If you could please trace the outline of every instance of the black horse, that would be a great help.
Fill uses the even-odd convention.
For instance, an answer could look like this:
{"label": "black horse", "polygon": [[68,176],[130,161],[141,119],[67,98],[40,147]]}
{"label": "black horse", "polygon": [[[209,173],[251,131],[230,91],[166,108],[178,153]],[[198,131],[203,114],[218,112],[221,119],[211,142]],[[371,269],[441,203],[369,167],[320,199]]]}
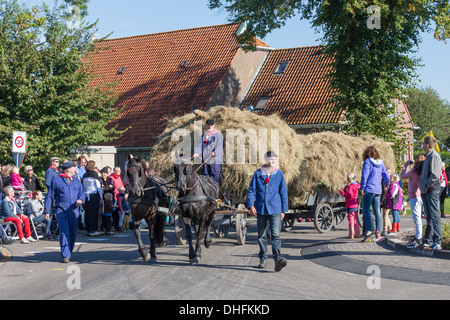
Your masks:
{"label": "black horse", "polygon": [[[131,188],[129,197],[129,201],[132,218],[135,224],[134,233],[137,239],[139,248],[138,249],[144,261],[156,262],[156,245],[161,246],[165,244],[164,233],[165,222],[167,214],[159,211],[157,206],[168,206],[170,189],[168,186],[168,181],[161,177],[157,176],[147,176],[145,172],[147,168],[146,161],[140,157],[136,159],[130,155],[128,158],[127,174],[131,184]],[[140,225],[141,219],[145,219],[149,227],[150,249],[150,255],[141,238]]]}
{"label": "black horse", "polygon": [[[189,259],[191,264],[197,264],[201,257],[201,243],[204,238],[204,247],[209,248],[211,244],[210,231],[211,224],[214,218],[216,207],[216,200],[219,194],[219,186],[212,178],[205,176],[200,176],[195,172],[191,163],[183,162],[174,166],[174,170],[177,190],[179,191],[178,203],[186,230],[186,236],[189,246]],[[191,221],[194,222],[196,235],[196,246],[194,251],[192,239]]]}

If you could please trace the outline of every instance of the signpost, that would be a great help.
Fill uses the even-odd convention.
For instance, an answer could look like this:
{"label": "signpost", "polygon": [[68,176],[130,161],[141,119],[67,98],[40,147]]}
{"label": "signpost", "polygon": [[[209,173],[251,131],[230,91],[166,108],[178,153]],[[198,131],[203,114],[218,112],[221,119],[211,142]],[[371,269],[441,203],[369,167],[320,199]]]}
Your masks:
{"label": "signpost", "polygon": [[12,144],[12,152],[14,161],[16,166],[20,168],[23,162],[24,158],[26,154],[26,132],[17,131],[13,131]]}

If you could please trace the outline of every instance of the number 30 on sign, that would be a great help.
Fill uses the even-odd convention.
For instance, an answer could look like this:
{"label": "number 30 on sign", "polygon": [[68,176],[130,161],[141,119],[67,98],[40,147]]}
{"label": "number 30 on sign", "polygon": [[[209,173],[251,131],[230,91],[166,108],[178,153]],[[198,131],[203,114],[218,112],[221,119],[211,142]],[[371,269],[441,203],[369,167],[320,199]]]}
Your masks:
{"label": "number 30 on sign", "polygon": [[15,153],[26,153],[26,132],[13,131],[12,148],[12,152]]}

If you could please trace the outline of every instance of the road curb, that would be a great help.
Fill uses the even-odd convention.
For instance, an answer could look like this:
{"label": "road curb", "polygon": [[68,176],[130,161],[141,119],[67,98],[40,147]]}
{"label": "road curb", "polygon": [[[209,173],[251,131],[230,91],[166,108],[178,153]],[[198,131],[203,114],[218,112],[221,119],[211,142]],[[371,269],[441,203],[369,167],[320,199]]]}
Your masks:
{"label": "road curb", "polygon": [[[407,247],[405,242],[402,241],[397,238],[398,234],[388,234],[385,238],[386,244],[395,250],[404,252],[411,253],[423,256],[444,259],[450,259],[450,250],[440,250],[418,249],[414,248],[412,249]],[[410,231],[414,229],[407,229],[404,232]]]}

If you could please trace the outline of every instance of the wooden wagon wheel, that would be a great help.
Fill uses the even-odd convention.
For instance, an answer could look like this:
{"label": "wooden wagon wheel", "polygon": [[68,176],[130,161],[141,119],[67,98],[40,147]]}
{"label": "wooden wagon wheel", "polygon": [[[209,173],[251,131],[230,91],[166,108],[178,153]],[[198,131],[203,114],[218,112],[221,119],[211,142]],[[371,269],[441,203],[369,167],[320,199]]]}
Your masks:
{"label": "wooden wagon wheel", "polygon": [[334,223],[333,227],[336,228],[337,228],[341,225],[342,225],[344,221],[345,221],[347,216],[346,209],[345,209],[334,213]]}
{"label": "wooden wagon wheel", "polygon": [[[237,238],[238,244],[243,245],[245,244],[246,240],[247,230],[248,226],[247,213],[238,213],[240,214],[235,214],[235,221]],[[239,210],[246,210],[246,208],[245,204],[239,204],[237,208]]]}
{"label": "wooden wagon wheel", "polygon": [[223,238],[227,236],[231,228],[231,219],[229,219],[230,223],[221,223],[220,225],[216,225],[212,224],[212,228],[216,237],[221,238]]}
{"label": "wooden wagon wheel", "polygon": [[314,216],[314,223],[315,227],[320,233],[324,233],[330,231],[333,225],[334,216],[332,208],[329,204],[325,203],[323,203],[318,205],[315,211]]}
{"label": "wooden wagon wheel", "polygon": [[364,227],[364,221],[362,207],[362,199],[361,197],[358,201],[359,205],[357,213],[357,220],[361,229]]}
{"label": "wooden wagon wheel", "polygon": [[286,213],[284,217],[282,227],[282,231],[287,231],[285,232],[291,231],[295,223],[295,218],[294,214],[292,214]]}

